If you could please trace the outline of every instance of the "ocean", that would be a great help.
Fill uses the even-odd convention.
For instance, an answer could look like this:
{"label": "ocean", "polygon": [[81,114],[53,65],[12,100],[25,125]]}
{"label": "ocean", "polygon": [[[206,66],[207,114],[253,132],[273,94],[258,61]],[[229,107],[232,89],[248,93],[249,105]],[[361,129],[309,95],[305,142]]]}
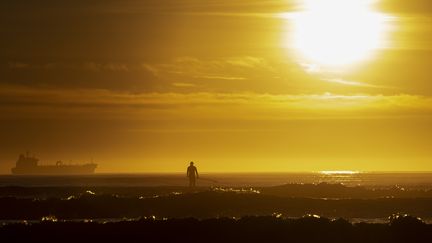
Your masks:
{"label": "ocean", "polygon": [[[340,184],[348,186],[383,187],[401,186],[409,188],[432,188],[432,172],[375,172],[328,171],[324,172],[288,173],[202,173],[197,182],[197,186],[208,187],[215,187],[219,186],[230,187],[264,187],[281,185],[286,184],[317,184],[321,183]],[[45,186],[50,187],[87,186],[91,186],[139,187],[186,186],[188,182],[185,174],[177,173],[155,174],[146,174],[100,174],[68,176],[30,176],[0,175],[0,186],[12,186],[35,187]]]}
{"label": "ocean", "polygon": [[236,218],[251,215],[262,216],[281,215],[285,218],[300,218],[304,215],[319,215],[331,219],[344,218],[351,222],[386,223],[392,214],[406,214],[421,218],[425,223],[432,223],[432,172],[374,172],[327,171],[304,173],[202,173],[195,188],[188,187],[188,179],[184,173],[156,174],[101,174],[69,176],[28,176],[0,175],[0,223],[5,224],[20,222],[38,222],[43,218],[52,216],[64,222],[84,221],[101,222],[114,222],[139,219],[143,217],[154,217],[159,219],[180,218],[191,218],[204,219],[225,217]]}

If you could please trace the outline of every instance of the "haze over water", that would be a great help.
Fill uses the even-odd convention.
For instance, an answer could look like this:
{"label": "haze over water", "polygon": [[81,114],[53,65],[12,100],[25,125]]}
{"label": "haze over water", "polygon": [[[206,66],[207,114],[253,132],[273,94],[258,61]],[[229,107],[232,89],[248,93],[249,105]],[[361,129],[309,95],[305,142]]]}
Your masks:
{"label": "haze over water", "polygon": [[[432,188],[432,173],[428,172],[347,172],[327,171],[325,172],[295,173],[203,173],[197,182],[197,186],[202,186],[206,187],[213,186],[244,187],[253,186],[251,187],[274,186],[288,184],[308,184],[327,183],[336,184],[340,183],[349,186],[385,187],[400,186],[415,188]],[[0,175],[0,186],[104,186],[112,186],[131,187],[142,186],[146,187],[151,186],[186,186],[188,182],[184,174],[180,173],[155,173],[149,174],[142,173],[138,174],[103,174],[72,176],[22,176]]]}

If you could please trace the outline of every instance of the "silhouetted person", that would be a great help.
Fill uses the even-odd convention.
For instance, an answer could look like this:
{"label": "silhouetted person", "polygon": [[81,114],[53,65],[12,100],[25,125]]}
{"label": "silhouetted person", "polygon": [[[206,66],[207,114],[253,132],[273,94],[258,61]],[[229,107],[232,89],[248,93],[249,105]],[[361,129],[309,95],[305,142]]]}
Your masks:
{"label": "silhouetted person", "polygon": [[187,169],[187,176],[189,179],[189,186],[191,187],[195,187],[196,183],[196,179],[200,178],[199,177],[197,169],[194,165],[194,162],[190,162],[190,166]]}

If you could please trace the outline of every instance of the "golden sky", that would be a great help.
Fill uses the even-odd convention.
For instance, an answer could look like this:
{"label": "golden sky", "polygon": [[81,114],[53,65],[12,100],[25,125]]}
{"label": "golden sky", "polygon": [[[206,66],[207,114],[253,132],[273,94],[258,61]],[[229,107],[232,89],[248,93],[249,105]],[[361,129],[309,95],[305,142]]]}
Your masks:
{"label": "golden sky", "polygon": [[0,3],[0,167],[0,173],[8,173],[20,153],[29,150],[46,164],[61,160],[74,163],[88,162],[92,157],[99,165],[98,172],[183,172],[189,161],[193,160],[202,172],[271,172],[339,170],[374,171],[432,171],[432,85],[430,76],[432,64],[432,2],[428,0],[273,0],[264,1],[244,0],[131,0],[17,1],[7,0]]}

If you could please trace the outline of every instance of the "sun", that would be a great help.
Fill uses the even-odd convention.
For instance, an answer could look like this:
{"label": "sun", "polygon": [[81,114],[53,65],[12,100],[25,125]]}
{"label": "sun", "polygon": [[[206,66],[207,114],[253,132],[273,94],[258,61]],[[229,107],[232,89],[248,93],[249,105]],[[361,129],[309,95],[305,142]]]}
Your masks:
{"label": "sun", "polygon": [[302,10],[291,16],[293,26],[293,30],[291,40],[291,44],[295,49],[299,56],[307,61],[321,65],[334,66],[342,66],[354,64],[369,58],[373,55],[374,51],[382,46],[385,32],[385,16],[371,9],[371,0],[302,0]]}

